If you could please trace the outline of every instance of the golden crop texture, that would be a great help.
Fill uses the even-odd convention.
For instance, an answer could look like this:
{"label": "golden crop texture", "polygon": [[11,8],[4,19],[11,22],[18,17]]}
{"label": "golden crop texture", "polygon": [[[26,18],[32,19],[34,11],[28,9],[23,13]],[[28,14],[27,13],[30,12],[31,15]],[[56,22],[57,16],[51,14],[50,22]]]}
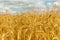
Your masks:
{"label": "golden crop texture", "polygon": [[45,12],[41,13],[43,12],[38,13],[36,12],[32,12],[28,13],[30,12],[24,13],[16,14],[18,13],[14,14],[8,14],[10,13],[6,14],[0,14],[0,40],[60,40],[60,11],[59,10],[57,11]]}

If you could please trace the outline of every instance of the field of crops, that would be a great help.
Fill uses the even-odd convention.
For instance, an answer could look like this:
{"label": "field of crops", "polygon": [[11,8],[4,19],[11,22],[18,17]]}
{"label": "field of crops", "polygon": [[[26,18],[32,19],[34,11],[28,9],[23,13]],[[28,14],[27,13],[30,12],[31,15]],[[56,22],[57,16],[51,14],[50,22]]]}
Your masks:
{"label": "field of crops", "polygon": [[13,14],[13,15],[8,13],[0,14],[0,40],[60,40],[60,10],[56,11],[53,10],[49,12],[42,12],[36,13],[38,12],[33,12],[19,13]]}

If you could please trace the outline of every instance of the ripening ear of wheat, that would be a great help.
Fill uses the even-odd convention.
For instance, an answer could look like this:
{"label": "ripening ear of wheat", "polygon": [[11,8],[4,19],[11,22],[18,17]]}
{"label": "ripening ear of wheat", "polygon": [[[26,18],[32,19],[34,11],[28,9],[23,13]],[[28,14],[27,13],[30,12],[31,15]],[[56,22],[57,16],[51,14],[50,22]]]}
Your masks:
{"label": "ripening ear of wheat", "polygon": [[[45,14],[42,14],[40,13],[39,15],[38,13],[35,12],[31,12],[31,13],[25,13],[25,14],[24,13],[23,14],[21,13],[21,14],[16,14],[16,15],[13,14],[12,16],[11,14],[0,14],[0,40],[60,40],[60,13],[58,13],[59,12],[59,10],[57,11],[57,13],[55,13],[55,11],[51,11],[50,13],[47,12]],[[58,14],[57,13],[58,13]]]}

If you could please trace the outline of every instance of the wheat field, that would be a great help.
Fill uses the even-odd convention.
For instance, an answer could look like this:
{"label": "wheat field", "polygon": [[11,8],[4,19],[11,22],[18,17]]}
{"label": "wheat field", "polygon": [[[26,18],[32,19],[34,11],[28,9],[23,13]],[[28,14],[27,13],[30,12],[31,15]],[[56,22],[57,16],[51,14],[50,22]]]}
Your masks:
{"label": "wheat field", "polygon": [[5,14],[0,14],[0,40],[60,40],[60,10],[56,11],[46,12],[41,13],[43,12],[36,13],[38,12],[32,12],[28,13],[30,12],[25,13],[21,13],[17,14],[19,13],[13,14],[13,15],[8,13],[8,14],[3,13]]}

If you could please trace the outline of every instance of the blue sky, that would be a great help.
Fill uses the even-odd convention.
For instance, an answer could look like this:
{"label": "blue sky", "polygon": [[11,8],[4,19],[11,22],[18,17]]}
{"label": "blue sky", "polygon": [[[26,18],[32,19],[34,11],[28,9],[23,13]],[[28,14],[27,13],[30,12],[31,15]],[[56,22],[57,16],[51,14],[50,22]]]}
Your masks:
{"label": "blue sky", "polygon": [[49,8],[53,6],[53,4],[58,4],[59,5],[60,4],[60,0],[55,1],[57,0],[0,0],[0,12],[6,12],[4,11],[9,10],[11,12],[21,12],[34,9],[42,9],[40,8],[45,9],[46,9],[47,5],[50,6]]}

